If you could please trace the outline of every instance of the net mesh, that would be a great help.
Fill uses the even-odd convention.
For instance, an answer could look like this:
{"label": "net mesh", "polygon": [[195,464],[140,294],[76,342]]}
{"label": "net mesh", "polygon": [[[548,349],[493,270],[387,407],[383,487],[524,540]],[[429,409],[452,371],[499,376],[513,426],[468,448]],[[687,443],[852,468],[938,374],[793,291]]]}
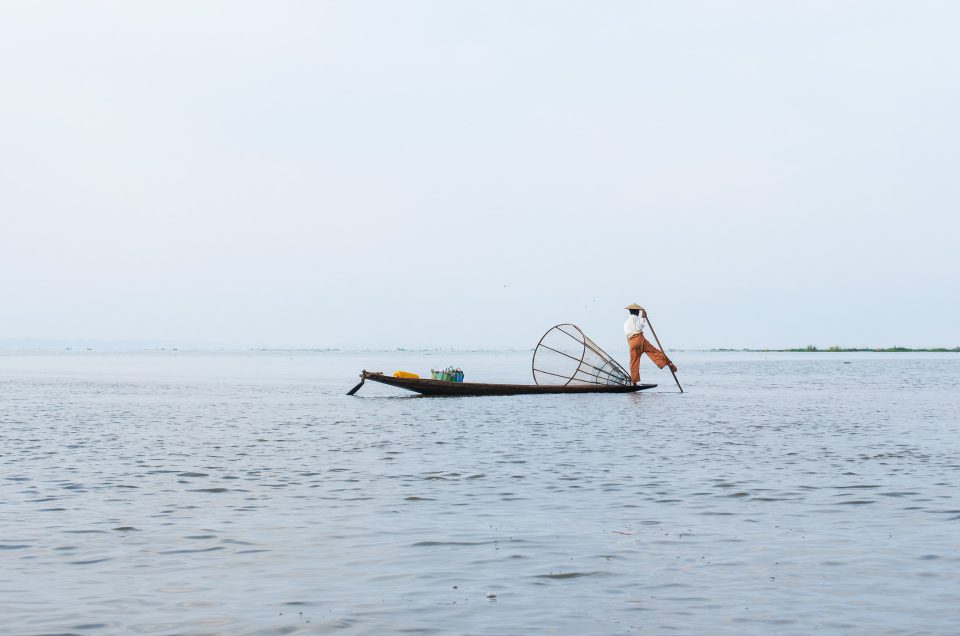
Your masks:
{"label": "net mesh", "polygon": [[534,381],[539,385],[597,384],[602,385],[631,385],[630,377],[623,367],[585,335],[580,328],[572,324],[561,324],[553,327],[544,334],[534,351],[532,364]]}

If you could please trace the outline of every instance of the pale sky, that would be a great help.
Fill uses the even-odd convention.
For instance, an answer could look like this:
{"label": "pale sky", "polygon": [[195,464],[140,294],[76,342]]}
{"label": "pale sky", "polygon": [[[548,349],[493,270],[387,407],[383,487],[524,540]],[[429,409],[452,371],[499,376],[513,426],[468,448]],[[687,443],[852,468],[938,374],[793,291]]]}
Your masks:
{"label": "pale sky", "polygon": [[958,345],[960,197],[960,4],[953,2],[494,2],[30,2],[0,4],[0,338],[157,340],[216,345],[366,348],[529,348],[555,322],[575,322],[602,345],[621,346],[625,304],[644,304],[667,347],[765,347],[807,345]]}

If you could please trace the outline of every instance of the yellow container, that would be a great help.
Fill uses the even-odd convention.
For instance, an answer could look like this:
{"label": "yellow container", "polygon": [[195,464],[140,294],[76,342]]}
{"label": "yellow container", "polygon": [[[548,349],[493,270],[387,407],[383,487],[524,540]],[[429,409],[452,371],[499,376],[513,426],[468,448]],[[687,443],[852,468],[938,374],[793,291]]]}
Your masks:
{"label": "yellow container", "polygon": [[420,376],[414,373],[403,371],[398,371],[393,372],[393,377],[400,378],[419,379]]}

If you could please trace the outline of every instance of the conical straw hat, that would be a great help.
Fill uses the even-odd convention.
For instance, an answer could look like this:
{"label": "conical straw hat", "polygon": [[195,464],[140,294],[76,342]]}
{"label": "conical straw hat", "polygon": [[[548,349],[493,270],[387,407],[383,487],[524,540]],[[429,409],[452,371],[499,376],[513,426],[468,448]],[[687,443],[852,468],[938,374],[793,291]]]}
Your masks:
{"label": "conical straw hat", "polygon": [[625,309],[630,310],[641,310],[644,308],[639,305],[635,303],[626,306]]}

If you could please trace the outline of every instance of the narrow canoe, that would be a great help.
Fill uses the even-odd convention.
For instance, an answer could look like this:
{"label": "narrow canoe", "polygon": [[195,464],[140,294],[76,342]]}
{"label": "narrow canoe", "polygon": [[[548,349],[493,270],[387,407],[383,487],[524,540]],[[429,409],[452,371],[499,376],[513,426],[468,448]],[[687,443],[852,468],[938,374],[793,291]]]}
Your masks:
{"label": "narrow canoe", "polygon": [[419,393],[426,396],[494,396],[540,394],[622,393],[628,393],[653,388],[657,384],[619,385],[597,385],[593,384],[559,385],[497,384],[464,382],[458,383],[440,380],[401,378],[385,375],[379,372],[371,372],[363,371],[361,375],[362,381],[369,380]]}

